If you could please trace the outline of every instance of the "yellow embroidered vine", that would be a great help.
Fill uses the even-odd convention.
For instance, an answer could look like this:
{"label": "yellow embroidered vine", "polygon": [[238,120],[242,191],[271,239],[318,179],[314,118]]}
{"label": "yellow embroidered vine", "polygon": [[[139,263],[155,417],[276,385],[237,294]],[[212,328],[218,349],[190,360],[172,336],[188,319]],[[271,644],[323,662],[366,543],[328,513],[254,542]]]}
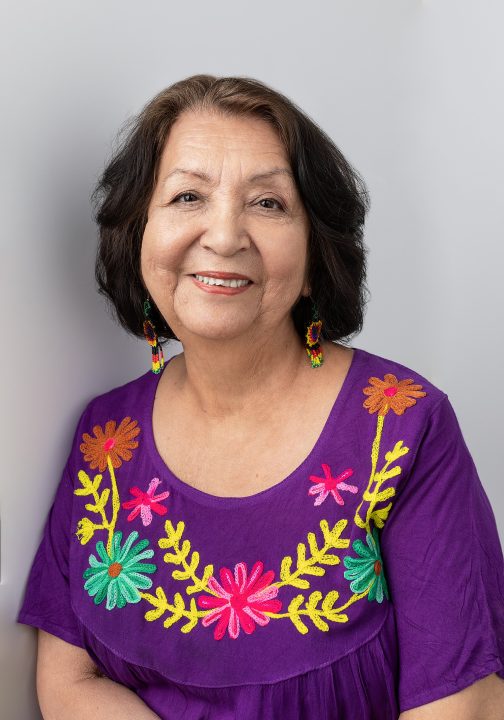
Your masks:
{"label": "yellow embroidered vine", "polygon": [[[94,437],[84,432],[80,448],[85,460],[89,461],[91,469],[97,468],[101,471],[107,468],[110,476],[111,488],[106,488],[99,494],[99,490],[103,477],[101,473],[95,474],[93,481],[83,469],[78,472],[78,477],[82,487],[74,490],[74,494],[82,496],[93,496],[94,503],[86,503],[85,509],[100,516],[101,522],[96,522],[85,516],[78,522],[76,534],[83,545],[91,540],[96,530],[106,529],[108,533],[106,549],[109,556],[111,556],[113,538],[120,506],[120,501],[115,473],[115,469],[121,466],[123,460],[128,461],[132,456],[131,450],[138,446],[138,442],[134,439],[140,432],[137,422],[126,416],[117,428],[115,421],[107,421],[104,432],[100,426],[93,427]],[[107,518],[106,507],[112,489],[111,516]]]}

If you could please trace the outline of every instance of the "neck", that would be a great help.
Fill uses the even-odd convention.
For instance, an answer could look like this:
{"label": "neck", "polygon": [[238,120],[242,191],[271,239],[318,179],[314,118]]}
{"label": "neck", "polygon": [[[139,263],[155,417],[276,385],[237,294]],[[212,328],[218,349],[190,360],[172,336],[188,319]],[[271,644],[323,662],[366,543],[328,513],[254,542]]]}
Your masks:
{"label": "neck", "polygon": [[255,412],[268,409],[287,396],[296,383],[299,373],[311,369],[310,362],[303,344],[293,325],[289,324],[281,332],[278,328],[273,337],[255,337],[247,341],[240,337],[225,341],[198,337],[184,339],[184,353],[180,356],[177,385],[188,401],[210,420],[228,418],[246,411]]}

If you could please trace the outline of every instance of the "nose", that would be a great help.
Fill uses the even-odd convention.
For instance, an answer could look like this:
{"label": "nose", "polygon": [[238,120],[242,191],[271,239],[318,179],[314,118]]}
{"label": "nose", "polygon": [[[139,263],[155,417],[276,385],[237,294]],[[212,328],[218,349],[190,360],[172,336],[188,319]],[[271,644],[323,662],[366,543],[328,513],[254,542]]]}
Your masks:
{"label": "nose", "polygon": [[230,203],[220,205],[212,211],[208,211],[207,217],[208,223],[206,230],[202,234],[200,240],[202,247],[212,250],[214,253],[225,256],[231,256],[240,251],[250,248],[250,238],[242,217],[238,209]]}

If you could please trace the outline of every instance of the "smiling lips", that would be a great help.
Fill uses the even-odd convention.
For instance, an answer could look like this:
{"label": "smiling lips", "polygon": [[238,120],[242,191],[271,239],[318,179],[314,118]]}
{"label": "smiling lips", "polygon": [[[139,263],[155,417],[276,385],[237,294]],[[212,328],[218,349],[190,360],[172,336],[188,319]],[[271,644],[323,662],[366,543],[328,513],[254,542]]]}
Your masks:
{"label": "smiling lips", "polygon": [[205,291],[211,293],[230,295],[238,294],[244,291],[254,283],[245,276],[234,273],[210,271],[204,271],[206,272],[196,273],[192,276],[196,284]]}

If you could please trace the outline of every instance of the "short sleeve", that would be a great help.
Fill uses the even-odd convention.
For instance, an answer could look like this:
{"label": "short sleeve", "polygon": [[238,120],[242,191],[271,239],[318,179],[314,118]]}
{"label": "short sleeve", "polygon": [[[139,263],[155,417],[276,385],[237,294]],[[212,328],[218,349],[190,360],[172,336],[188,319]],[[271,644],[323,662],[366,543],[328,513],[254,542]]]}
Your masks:
{"label": "short sleeve", "polygon": [[455,693],[494,672],[504,679],[504,561],[494,513],[479,477],[448,396],[444,395],[429,414],[409,470],[397,488],[397,495],[381,534],[384,568],[395,613],[399,655],[398,698],[400,713]]}
{"label": "short sleeve", "polygon": [[69,583],[69,554],[71,530],[73,486],[66,466],[65,467],[46,520],[41,540],[32,563],[25,589],[24,598],[16,621],[42,629],[80,647],[84,647],[80,638],[78,622],[71,607]]}

